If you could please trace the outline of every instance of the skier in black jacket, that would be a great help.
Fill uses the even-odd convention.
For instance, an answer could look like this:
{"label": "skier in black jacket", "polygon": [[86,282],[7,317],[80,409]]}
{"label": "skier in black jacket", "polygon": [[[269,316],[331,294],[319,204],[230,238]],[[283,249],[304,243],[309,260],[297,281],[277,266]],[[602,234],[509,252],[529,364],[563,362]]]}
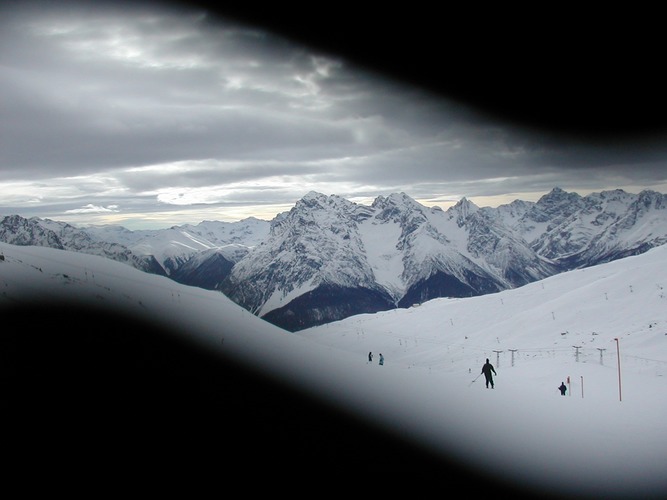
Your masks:
{"label": "skier in black jacket", "polygon": [[490,363],[488,357],[485,364],[483,365],[481,373],[485,374],[486,384],[486,388],[488,388],[490,383],[492,390],[494,387],[494,383],[492,373],[497,375],[494,368]]}

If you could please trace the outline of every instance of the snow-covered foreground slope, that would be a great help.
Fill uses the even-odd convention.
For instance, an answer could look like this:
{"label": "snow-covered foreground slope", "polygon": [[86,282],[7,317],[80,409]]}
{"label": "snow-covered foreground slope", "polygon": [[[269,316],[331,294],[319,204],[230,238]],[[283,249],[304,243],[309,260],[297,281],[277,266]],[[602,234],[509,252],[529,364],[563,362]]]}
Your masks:
{"label": "snow-covered foreground slope", "polygon": [[[436,299],[415,308],[354,317],[298,333],[302,336],[333,349],[349,352],[366,361],[368,352],[385,356],[385,366],[368,366],[369,372],[391,372],[392,382],[377,390],[376,403],[396,404],[395,417],[422,420],[425,435],[486,469],[540,489],[604,495],[667,491],[663,468],[667,454],[667,427],[664,417],[667,406],[667,247],[663,246],[642,255],[591,268],[570,272],[516,289],[469,299]],[[480,372],[487,357],[497,369],[496,388],[487,390]],[[556,387],[569,380],[570,393],[563,398]]]}
{"label": "snow-covered foreground slope", "polygon": [[[663,469],[667,453],[667,426],[663,423],[667,402],[667,306],[665,264],[667,247],[660,247],[643,254],[593,268],[563,274],[518,289],[470,299],[436,299],[413,309],[352,317],[342,321],[292,334],[262,321],[218,293],[180,285],[164,277],[146,274],[107,259],[40,247],[20,247],[0,243],[0,305],[69,298],[83,305],[100,306],[141,315],[174,328],[224,361],[227,354],[254,365],[273,378],[284,381],[428,449],[458,465],[464,466],[540,494],[608,496],[660,495],[667,491]],[[415,492],[423,480],[413,456],[382,457],[397,462],[404,460],[405,475],[399,466],[384,468],[326,460],[331,449],[314,450],[311,464],[274,463],[299,483],[321,463],[320,476],[342,485],[351,476],[365,476],[377,489],[414,482]],[[248,429],[205,429],[209,439],[249,439]],[[498,372],[495,389],[486,389],[479,373],[485,358],[489,358]],[[268,469],[256,466],[266,454],[278,452],[261,446],[250,451],[258,458],[243,468],[260,476]],[[429,476],[446,488],[452,482],[452,466]],[[323,434],[335,432],[328,422],[302,423]],[[555,388],[569,376],[571,393],[563,398]],[[214,455],[223,455],[233,449],[223,441]],[[620,389],[616,339],[620,348],[622,383]],[[164,433],[165,447],[173,440],[174,428]],[[275,418],[275,408],[261,415],[262,421]],[[185,421],[187,426],[206,416],[198,415]],[[384,366],[376,364],[380,352],[386,357]],[[366,362],[369,350],[375,354],[374,364]],[[90,325],[91,336],[104,325]],[[296,443],[286,442],[285,457]],[[56,334],[68,325],[53,325]],[[224,410],[237,413],[241,409],[233,406]]]}

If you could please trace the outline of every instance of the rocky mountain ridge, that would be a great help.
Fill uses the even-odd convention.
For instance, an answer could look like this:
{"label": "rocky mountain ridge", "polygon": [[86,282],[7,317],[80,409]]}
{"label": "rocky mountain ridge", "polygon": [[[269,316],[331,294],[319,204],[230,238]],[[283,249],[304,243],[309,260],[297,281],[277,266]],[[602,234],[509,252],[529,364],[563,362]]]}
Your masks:
{"label": "rocky mountain ridge", "polygon": [[465,198],[447,210],[425,207],[403,193],[377,198],[370,207],[352,203],[337,196],[309,193],[290,211],[273,221],[269,238],[233,267],[229,275],[216,288],[249,310],[271,322],[293,331],[357,314],[410,306],[438,297],[461,297],[479,295],[517,287],[568,270],[590,266],[643,252],[667,241],[667,198],[663,194],[648,190],[636,195],[617,190],[591,194],[585,197],[556,188],[536,202],[517,201],[497,208],[480,208]]}
{"label": "rocky mountain ridge", "polygon": [[633,195],[622,190],[605,191],[582,196],[556,188],[535,202],[517,201],[494,208],[481,208],[464,198],[447,210],[422,205],[402,192],[376,198],[370,206],[354,203],[339,196],[309,192],[290,211],[279,214],[270,222],[252,218],[233,223],[210,221],[161,230],[132,231],[116,226],[80,228],[52,221],[9,216],[0,220],[0,241],[24,245],[40,245],[106,256],[152,273],[163,274],[181,283],[220,291],[247,309],[270,322],[293,331],[359,314],[410,306],[438,297],[462,297],[480,295],[518,287],[570,269],[587,267],[637,254],[667,242],[667,196],[648,190]]}

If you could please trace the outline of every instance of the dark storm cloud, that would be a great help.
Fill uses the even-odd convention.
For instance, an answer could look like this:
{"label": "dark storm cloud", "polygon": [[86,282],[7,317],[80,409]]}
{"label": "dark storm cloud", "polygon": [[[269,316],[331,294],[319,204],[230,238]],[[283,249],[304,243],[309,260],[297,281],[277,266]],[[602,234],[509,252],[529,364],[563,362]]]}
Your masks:
{"label": "dark storm cloud", "polygon": [[[4,32],[3,47],[17,47],[20,59],[12,60],[10,50],[3,50],[3,64],[10,68],[1,75],[7,103],[2,124],[2,160],[8,169],[20,169],[24,175],[27,169],[59,169],[62,173],[199,158],[271,154],[277,149],[299,149],[309,156],[308,149],[328,148],[350,134],[309,111],[308,106],[319,106],[318,97],[309,91],[309,72],[317,71],[295,50],[289,58],[272,43],[267,44],[272,50],[240,50],[244,40],[249,39],[253,48],[265,37],[235,28],[216,39],[196,15],[174,28],[175,21],[159,22],[141,18],[112,16],[104,11],[84,18],[39,20],[11,25],[14,29]],[[206,43],[206,35],[217,42]],[[280,51],[282,58],[270,58]]]}
{"label": "dark storm cloud", "polygon": [[161,8],[158,4],[68,3],[65,9],[52,4],[17,2],[0,11],[0,102],[0,209],[39,214],[42,207],[54,219],[60,214],[120,213],[149,214],[170,207],[237,207],[290,205],[310,189],[357,199],[402,191],[414,197],[434,200],[548,191],[554,187],[590,190],[630,186],[652,186],[667,182],[665,169],[666,147],[662,137],[640,145],[593,144],[557,138],[497,121],[476,109],[388,79],[328,54],[317,53],[253,26],[232,23],[195,8]]}

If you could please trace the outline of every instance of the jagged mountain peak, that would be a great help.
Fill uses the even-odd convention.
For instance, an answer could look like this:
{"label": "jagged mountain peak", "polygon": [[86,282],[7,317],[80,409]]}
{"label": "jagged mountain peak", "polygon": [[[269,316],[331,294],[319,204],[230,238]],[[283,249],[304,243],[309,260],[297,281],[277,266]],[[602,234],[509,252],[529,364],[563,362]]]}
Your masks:
{"label": "jagged mountain peak", "polygon": [[386,197],[382,196],[377,197],[373,202],[370,208],[375,214],[376,219],[382,221],[390,221],[401,222],[402,225],[415,225],[415,217],[420,220],[425,220],[425,213],[431,211],[403,192],[390,194]]}
{"label": "jagged mountain peak", "polygon": [[[288,217],[298,215],[305,217],[313,217],[320,218],[324,215],[329,214],[337,214],[345,217],[356,209],[356,204],[338,195],[327,195],[314,191],[310,191],[296,202],[295,206],[288,212]],[[315,215],[316,211],[320,214]]]}
{"label": "jagged mountain peak", "polygon": [[481,209],[475,204],[464,196],[453,206],[449,208],[446,212],[449,219],[455,219],[459,227],[463,226],[468,218],[479,211]]}
{"label": "jagged mountain peak", "polygon": [[551,205],[576,204],[582,197],[578,193],[572,192],[568,192],[559,187],[555,187],[548,193],[539,198],[536,204],[540,206]]}
{"label": "jagged mountain peak", "polygon": [[386,196],[380,196],[376,197],[371,206],[374,207],[380,207],[390,205],[400,206],[409,205],[419,205],[416,201],[405,193],[401,192],[399,193],[392,193]]}
{"label": "jagged mountain peak", "polygon": [[297,208],[301,205],[312,206],[315,204],[325,204],[329,197],[322,193],[314,191],[310,191],[301,198],[297,201],[294,208]]}
{"label": "jagged mountain peak", "polygon": [[462,197],[452,208],[455,210],[462,212],[465,211],[469,212],[476,211],[480,208],[476,204],[465,197]]}
{"label": "jagged mountain peak", "polygon": [[334,194],[327,195],[320,192],[314,191],[310,191],[300,199],[297,203],[304,203],[308,204],[314,201],[325,204],[329,204],[337,202],[353,203],[338,195]]}
{"label": "jagged mountain peak", "polygon": [[276,235],[285,230],[302,234],[308,232],[317,231],[321,228],[335,228],[334,232],[342,231],[345,225],[354,223],[352,219],[357,207],[355,203],[337,195],[326,195],[317,192],[311,191],[299,200],[291,210],[275,218],[271,225],[271,234]]}
{"label": "jagged mountain peak", "polygon": [[637,204],[642,205],[648,208],[648,207],[652,206],[657,209],[665,208],[665,204],[667,201],[667,196],[653,190],[648,190],[648,189],[640,192],[637,199]]}

